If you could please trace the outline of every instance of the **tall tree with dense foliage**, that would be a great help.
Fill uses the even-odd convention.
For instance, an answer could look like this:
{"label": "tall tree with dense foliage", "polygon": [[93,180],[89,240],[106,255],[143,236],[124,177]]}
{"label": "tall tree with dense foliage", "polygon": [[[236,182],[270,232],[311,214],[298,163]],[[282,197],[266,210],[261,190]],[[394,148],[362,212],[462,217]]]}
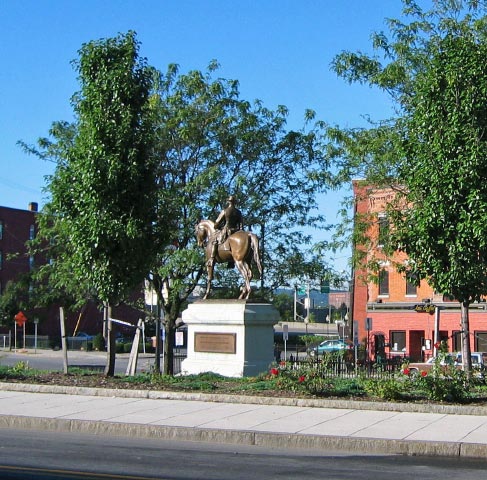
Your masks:
{"label": "tall tree with dense foliage", "polygon": [[[164,313],[166,334],[164,373],[172,373],[172,349],[177,318],[196,286],[204,281],[205,266],[202,251],[195,245],[195,226],[203,218],[215,220],[230,194],[235,195],[244,216],[244,225],[259,235],[263,251],[266,286],[272,288],[292,278],[288,261],[296,252],[311,243],[311,238],[300,231],[304,226],[323,225],[323,218],[314,212],[317,193],[325,187],[319,175],[327,167],[320,152],[321,130],[319,123],[306,131],[286,131],[287,110],[280,106],[275,112],[265,108],[260,102],[250,103],[240,98],[237,81],[215,78],[216,63],[212,63],[205,74],[195,70],[181,75],[173,64],[161,78],[156,108],[159,115],[157,125],[157,156],[160,162],[158,182],[160,189],[160,209],[170,213],[170,220],[164,219],[171,236],[168,246],[162,251],[151,275],[152,283],[159,295],[160,306]],[[239,279],[221,267],[217,272],[216,285],[235,285]]]}
{"label": "tall tree with dense foliage", "polygon": [[[321,152],[323,126],[319,121],[312,125],[314,113],[306,112],[305,125],[301,131],[286,130],[287,109],[281,106],[275,111],[267,109],[258,101],[251,103],[240,98],[238,82],[214,77],[218,65],[213,61],[207,72],[193,71],[181,75],[175,65],[170,65],[165,74],[154,74],[153,95],[140,102],[139,123],[124,134],[124,117],[111,109],[120,96],[106,87],[116,81],[103,77],[115,72],[106,64],[94,65],[98,50],[105,43],[95,42],[82,48],[79,66],[83,89],[75,99],[75,107],[80,116],[74,125],[55,123],[51,132],[54,141],[41,140],[39,155],[57,162],[58,167],[49,185],[53,200],[48,207],[55,221],[56,233],[63,239],[58,256],[57,272],[79,269],[84,276],[72,276],[85,291],[106,303],[113,301],[111,292],[125,292],[125,284],[110,269],[119,266],[118,272],[132,272],[132,259],[136,265],[133,278],[138,278],[144,269],[151,286],[157,292],[159,309],[165,328],[164,373],[172,374],[172,357],[177,321],[195,288],[203,284],[206,270],[202,250],[196,246],[195,226],[203,218],[215,220],[229,194],[235,195],[244,214],[244,225],[260,236],[266,275],[260,286],[268,291],[300,275],[302,267],[293,259],[302,258],[312,242],[311,234],[303,234],[304,227],[324,227],[325,220],[318,212],[317,194],[327,187],[327,164]],[[234,271],[221,268],[217,272],[216,285],[235,288],[239,280]],[[130,226],[126,215],[139,205],[144,222],[136,229],[117,228]],[[125,67],[131,80],[135,71],[149,82],[149,72],[145,66],[139,72],[130,62]],[[131,171],[139,163],[126,161],[137,150],[147,169]],[[138,232],[143,238],[125,238],[123,232]],[[84,259],[95,266],[89,272],[82,268]],[[114,43],[134,36],[108,40],[107,48]],[[123,246],[107,240],[112,238],[119,238]],[[117,61],[109,63],[119,73]],[[113,183],[104,181],[113,174]]]}
{"label": "tall tree with dense foliage", "polygon": [[[76,66],[81,87],[80,92],[73,97],[73,105],[77,119],[77,127],[71,143],[64,153],[49,184],[50,202],[48,210],[60,236],[56,241],[64,245],[55,261],[64,271],[69,270],[77,283],[87,288],[93,298],[107,308],[126,298],[133,290],[141,285],[152,264],[157,240],[154,236],[153,226],[156,220],[156,200],[155,163],[152,149],[153,125],[149,99],[152,86],[152,71],[138,55],[139,46],[134,33],[130,32],[125,35],[88,43],[82,46]],[[106,374],[114,375],[114,343],[111,339]]]}
{"label": "tall tree with dense foliage", "polygon": [[[383,33],[373,35],[374,47],[383,54],[383,64],[375,57],[345,52],[336,57],[335,70],[350,81],[357,81],[378,87],[389,93],[397,108],[398,116],[387,124],[388,133],[378,147],[371,143],[371,156],[375,171],[381,171],[379,183],[392,182],[397,188],[397,197],[389,212],[392,222],[390,249],[401,249],[409,255],[408,265],[399,267],[426,279],[435,290],[458,300],[461,306],[463,357],[466,371],[470,372],[470,337],[468,315],[469,304],[487,294],[487,250],[486,235],[487,187],[484,180],[487,170],[487,82],[486,78],[487,52],[487,21],[485,5],[480,1],[436,0],[431,11],[424,11],[413,0],[404,0],[404,20],[389,20],[390,39]],[[353,148],[347,148],[347,167],[352,170],[357,168],[360,157],[353,155],[358,143],[350,141],[351,135],[343,135]],[[360,132],[357,137],[374,136],[379,130],[375,128],[366,133]],[[379,155],[380,150],[392,156],[390,162]]]}

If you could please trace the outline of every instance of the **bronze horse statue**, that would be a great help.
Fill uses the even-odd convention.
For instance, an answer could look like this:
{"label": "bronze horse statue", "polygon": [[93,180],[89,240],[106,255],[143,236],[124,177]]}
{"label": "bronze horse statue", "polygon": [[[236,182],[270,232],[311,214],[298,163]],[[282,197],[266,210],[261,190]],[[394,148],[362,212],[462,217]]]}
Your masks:
{"label": "bronze horse statue", "polygon": [[258,238],[255,234],[241,230],[234,233],[227,238],[223,244],[218,245],[218,250],[216,256],[212,262],[212,253],[213,247],[212,242],[215,237],[216,231],[214,222],[210,220],[202,220],[196,227],[196,236],[199,247],[205,247],[205,249],[208,277],[206,292],[203,298],[206,299],[210,293],[215,263],[223,263],[234,262],[237,268],[244,280],[244,285],[241,289],[241,293],[238,299],[248,299],[251,292],[250,282],[252,278],[251,264],[253,260],[262,276],[262,268],[259,253],[259,242]]}

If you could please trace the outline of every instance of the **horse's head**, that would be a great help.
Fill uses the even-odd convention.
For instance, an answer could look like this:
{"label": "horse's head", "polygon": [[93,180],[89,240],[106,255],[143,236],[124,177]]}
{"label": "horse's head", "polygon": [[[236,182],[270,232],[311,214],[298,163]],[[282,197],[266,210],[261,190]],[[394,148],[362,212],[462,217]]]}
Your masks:
{"label": "horse's head", "polygon": [[198,245],[198,246],[203,247],[207,238],[207,231],[205,227],[200,222],[195,228],[195,233]]}

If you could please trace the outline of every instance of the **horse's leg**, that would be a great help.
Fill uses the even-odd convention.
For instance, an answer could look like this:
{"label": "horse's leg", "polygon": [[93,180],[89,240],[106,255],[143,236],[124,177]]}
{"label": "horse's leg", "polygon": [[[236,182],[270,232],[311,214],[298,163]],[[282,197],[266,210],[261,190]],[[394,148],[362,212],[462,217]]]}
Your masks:
{"label": "horse's leg", "polygon": [[207,299],[208,296],[211,290],[211,284],[213,277],[214,263],[213,259],[209,259],[207,262],[207,273],[208,271],[207,285],[206,292],[203,298],[203,299]]}
{"label": "horse's leg", "polygon": [[235,261],[237,268],[241,275],[244,280],[244,286],[242,287],[242,291],[238,299],[248,299],[250,295],[251,291],[250,283],[251,275],[251,270],[249,275],[249,269],[247,265],[244,261],[240,260]]}
{"label": "horse's leg", "polygon": [[249,263],[244,262],[244,265],[247,273],[246,282],[247,294],[245,298],[247,299],[250,297],[251,291],[251,287],[250,283],[252,279],[252,271]]}

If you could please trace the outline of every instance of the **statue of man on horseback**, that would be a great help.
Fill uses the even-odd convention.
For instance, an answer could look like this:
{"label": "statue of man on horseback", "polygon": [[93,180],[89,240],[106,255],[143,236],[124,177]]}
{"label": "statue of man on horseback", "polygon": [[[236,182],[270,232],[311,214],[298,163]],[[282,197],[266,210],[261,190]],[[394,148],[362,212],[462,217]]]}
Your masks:
{"label": "statue of man on horseback", "polygon": [[228,205],[219,215],[216,221],[202,220],[196,227],[195,233],[200,246],[205,248],[208,277],[207,289],[204,298],[206,299],[210,292],[215,263],[226,263],[230,266],[236,266],[244,281],[244,285],[241,289],[240,299],[248,299],[251,292],[250,282],[252,278],[251,262],[256,265],[260,274],[262,274],[262,268],[260,260],[258,237],[254,234],[243,230],[243,217],[239,209],[235,206],[236,200],[233,195],[227,198]]}
{"label": "statue of man on horseback", "polygon": [[[241,211],[236,206],[236,198],[232,195],[227,198],[228,206],[221,211],[214,224],[216,231],[211,240],[213,247],[211,257],[209,261],[214,265],[218,250],[218,245],[223,245],[229,236],[238,231],[243,229],[243,217]],[[229,263],[233,268],[233,261]]]}

